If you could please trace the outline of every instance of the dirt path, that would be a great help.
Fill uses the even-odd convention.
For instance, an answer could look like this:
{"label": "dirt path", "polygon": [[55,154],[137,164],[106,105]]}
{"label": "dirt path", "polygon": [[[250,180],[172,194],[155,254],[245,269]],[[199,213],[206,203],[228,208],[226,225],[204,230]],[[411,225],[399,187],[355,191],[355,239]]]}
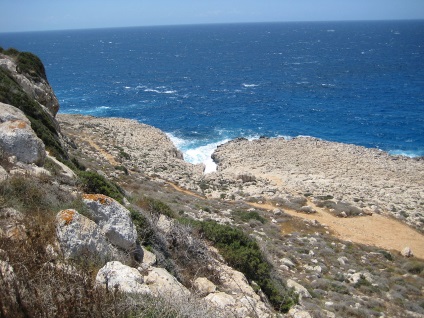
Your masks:
{"label": "dirt path", "polygon": [[206,198],[199,195],[195,193],[188,190],[182,188],[171,182],[167,182],[167,184],[168,184],[173,187],[173,188],[179,192],[192,196],[193,196],[200,199],[206,199]]}
{"label": "dirt path", "polygon": [[114,157],[110,154],[107,152],[97,144],[89,137],[84,137],[86,138],[81,138],[85,141],[90,144],[90,146],[97,150],[111,165],[116,166],[120,165],[120,163],[116,161]]}
{"label": "dirt path", "polygon": [[[342,218],[336,217],[325,211],[315,206],[312,206],[318,211],[314,214],[309,214],[299,213],[293,210],[283,209],[287,214],[305,219],[316,220],[333,231],[338,238],[358,243],[380,247],[384,249],[400,251],[407,246],[411,248],[415,256],[424,260],[424,236],[408,226],[396,220],[376,214],[369,216],[350,218]],[[274,210],[275,206],[268,204],[255,204],[250,204],[261,209]]]}

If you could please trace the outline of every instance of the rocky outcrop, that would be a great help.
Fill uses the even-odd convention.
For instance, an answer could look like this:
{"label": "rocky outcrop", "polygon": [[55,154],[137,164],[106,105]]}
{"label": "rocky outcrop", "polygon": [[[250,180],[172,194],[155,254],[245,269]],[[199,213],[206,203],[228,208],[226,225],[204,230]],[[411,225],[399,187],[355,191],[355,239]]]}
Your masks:
{"label": "rocky outcrop", "polygon": [[29,76],[26,74],[21,73],[19,68],[16,62],[16,57],[12,57],[0,54],[0,68],[7,70],[24,91],[26,93],[32,98],[45,107],[53,118],[56,115],[59,109],[59,102],[47,80],[47,79],[40,76]]}
{"label": "rocky outcrop", "polygon": [[90,256],[106,258],[117,253],[113,247],[107,240],[103,234],[102,230],[96,223],[75,211],[77,210],[69,209],[58,212],[56,219],[56,232],[59,243],[63,253],[66,258],[78,258]]}
{"label": "rocky outcrop", "polygon": [[99,270],[96,276],[96,284],[112,291],[116,289],[122,292],[128,293],[145,294],[150,294],[151,292],[148,286],[144,284],[144,280],[143,277],[137,269],[124,265],[118,261],[107,262],[107,264]]}
{"label": "rocky outcrop", "polygon": [[137,234],[135,227],[131,219],[130,212],[123,206],[115,200],[104,195],[98,194],[84,194],[83,197],[84,202],[91,211],[91,217],[96,224],[100,227],[102,232],[112,244],[122,249],[129,251],[135,249],[136,246]]}
{"label": "rocky outcrop", "polygon": [[177,297],[189,296],[190,294],[187,288],[183,286],[180,282],[165,269],[163,268],[151,267],[147,269],[147,274],[144,278],[147,285],[154,295],[172,296]]}
{"label": "rocky outcrop", "polygon": [[41,166],[43,165],[46,157],[45,147],[43,142],[37,136],[32,129],[29,121],[21,110],[9,105],[0,102],[0,149],[8,156],[15,156],[17,161],[27,164],[35,164]]}
{"label": "rocky outcrop", "polygon": [[[234,140],[218,147],[213,155],[218,165],[219,173],[226,176],[237,175],[243,175],[247,171],[256,177],[256,187],[249,187],[243,186],[243,192],[252,195],[261,195],[271,199],[286,198],[288,194],[301,193],[309,197],[322,198],[326,201],[334,199],[333,205],[343,201],[345,206],[354,208],[355,214],[368,214],[386,212],[421,230],[423,228],[420,219],[422,212],[422,189],[424,185],[424,161],[400,156],[392,156],[380,150],[321,140],[309,137],[300,137],[289,140],[278,138],[262,139],[249,141],[242,139]],[[226,191],[233,192],[237,198],[237,189]],[[346,215],[351,214],[345,211]]]}

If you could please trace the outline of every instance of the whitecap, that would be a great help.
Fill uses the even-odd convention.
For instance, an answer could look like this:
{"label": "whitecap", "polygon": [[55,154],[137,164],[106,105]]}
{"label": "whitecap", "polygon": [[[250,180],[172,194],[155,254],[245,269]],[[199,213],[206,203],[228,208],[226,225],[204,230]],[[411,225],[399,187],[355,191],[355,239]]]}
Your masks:
{"label": "whitecap", "polygon": [[260,85],[256,84],[249,84],[243,83],[242,86],[246,88],[256,87]]}
{"label": "whitecap", "polygon": [[398,156],[398,155],[413,158],[420,157],[424,156],[424,150],[419,151],[405,150],[391,150],[387,152],[391,155]]}
{"label": "whitecap", "polygon": [[190,163],[195,164],[199,164],[203,163],[205,165],[205,169],[204,174],[208,173],[215,172],[217,168],[216,163],[212,160],[211,156],[217,147],[217,146],[227,142],[231,139],[224,139],[218,142],[204,143],[200,141],[195,139],[189,140],[181,138],[176,136],[171,133],[166,133],[166,134],[177,148],[183,153],[184,160]]}
{"label": "whitecap", "polygon": [[217,170],[217,166],[211,157],[217,146],[229,141],[229,139],[225,139],[218,142],[215,142],[200,146],[194,148],[190,148],[184,151],[183,152],[185,160],[191,163],[196,164],[203,163],[205,166],[204,174],[215,172]]}

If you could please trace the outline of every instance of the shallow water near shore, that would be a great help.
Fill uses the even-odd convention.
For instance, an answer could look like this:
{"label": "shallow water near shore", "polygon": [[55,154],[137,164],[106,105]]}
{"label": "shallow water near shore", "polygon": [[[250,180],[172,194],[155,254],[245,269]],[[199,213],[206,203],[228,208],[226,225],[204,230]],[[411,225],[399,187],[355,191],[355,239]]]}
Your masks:
{"label": "shallow water near shore", "polygon": [[49,80],[60,101],[62,113],[78,113],[97,116],[132,118],[159,128],[167,133],[184,155],[185,159],[193,163],[204,162],[211,172],[214,165],[209,156],[218,144],[237,137],[250,138],[307,135],[327,140],[378,148],[393,154],[424,156],[424,68],[423,57],[424,21],[382,21],[374,22],[279,23],[154,27],[0,34],[0,46],[33,52],[41,57],[46,66]]}

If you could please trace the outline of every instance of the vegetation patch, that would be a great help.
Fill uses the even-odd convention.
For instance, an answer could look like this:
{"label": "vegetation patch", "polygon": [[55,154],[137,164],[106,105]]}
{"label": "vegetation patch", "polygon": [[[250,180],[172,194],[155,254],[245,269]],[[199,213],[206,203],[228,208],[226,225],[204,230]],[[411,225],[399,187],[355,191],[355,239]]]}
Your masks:
{"label": "vegetation patch", "polygon": [[236,219],[240,220],[244,222],[248,222],[251,220],[256,220],[263,224],[266,222],[266,219],[260,215],[257,211],[249,211],[237,210],[232,213],[235,219]]}
{"label": "vegetation patch", "polygon": [[262,253],[256,241],[245,234],[242,230],[226,225],[222,225],[214,221],[196,221],[184,219],[194,226],[198,230],[200,235],[213,242],[229,265],[243,273],[249,281],[257,283],[268,298],[275,309],[281,312],[286,312],[299,301],[293,291],[287,288],[281,279],[273,275],[272,267]]}
{"label": "vegetation patch", "polygon": [[171,218],[175,218],[175,214],[173,210],[165,203],[157,199],[152,198],[150,197],[144,196],[136,200],[137,207],[138,206],[144,209],[149,212],[155,214],[162,214]]}
{"label": "vegetation patch", "polygon": [[121,203],[123,203],[124,195],[124,191],[116,184],[108,180],[104,177],[96,172],[92,171],[79,171],[78,174],[80,182],[80,185],[83,191],[88,194],[102,194],[110,197],[116,200]]}

